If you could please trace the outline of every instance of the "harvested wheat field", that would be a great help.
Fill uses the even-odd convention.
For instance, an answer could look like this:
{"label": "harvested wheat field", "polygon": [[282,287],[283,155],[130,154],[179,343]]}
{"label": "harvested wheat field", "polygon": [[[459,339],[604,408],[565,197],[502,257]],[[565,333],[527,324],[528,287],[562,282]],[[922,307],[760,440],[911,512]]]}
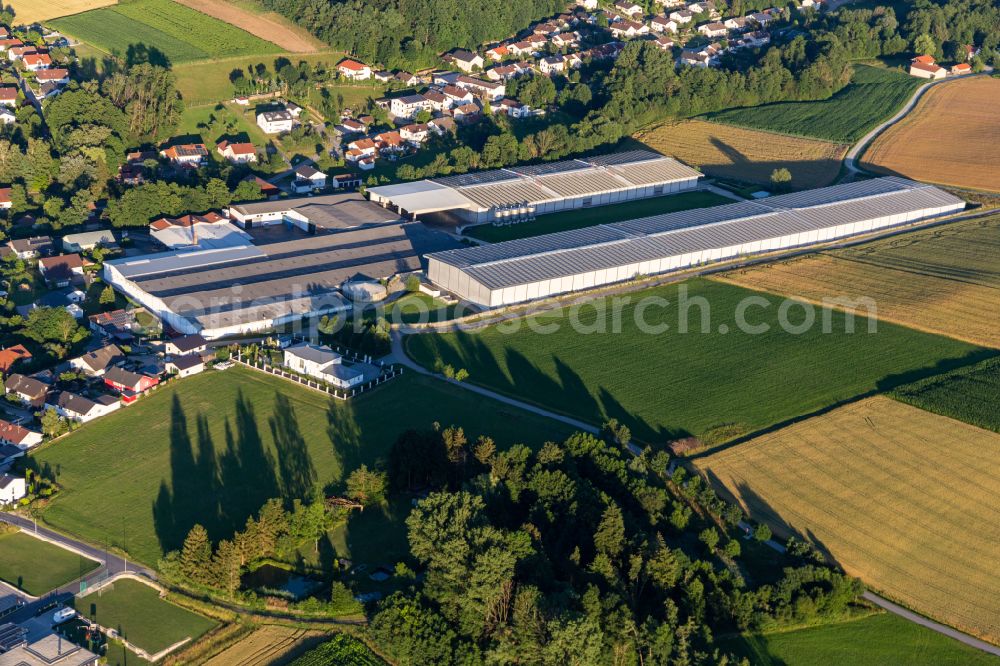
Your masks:
{"label": "harvested wheat field", "polygon": [[311,639],[321,636],[322,632],[306,630],[283,626],[266,625],[258,628],[205,662],[203,666],[229,666],[233,664],[244,666],[266,666],[278,660]]}
{"label": "harvested wheat field", "polygon": [[695,461],[699,469],[743,504],[751,517],[769,523],[776,532],[808,538],[851,574],[860,578],[876,590],[927,616],[994,643],[1000,642],[1000,579],[995,572],[1000,557],[1000,435],[882,397],[872,397]]}
{"label": "harvested wheat field", "polygon": [[709,175],[769,185],[771,172],[778,168],[787,168],[791,173],[793,187],[801,189],[830,185],[837,176],[847,146],[819,140],[803,138],[696,120],[665,123],[639,133],[634,138],[665,154],[672,155]]}
{"label": "harvested wheat field", "polygon": [[[822,302],[826,299],[872,299],[878,319],[888,321],[990,347],[1000,347],[1000,214],[986,218],[962,221],[917,231],[856,246],[730,272],[716,278],[723,281],[754,289],[787,295],[814,302]],[[866,308],[861,308],[861,314],[871,312]]]}
{"label": "harvested wheat field", "polygon": [[118,0],[9,0],[6,4],[14,9],[17,24],[30,24],[79,13],[98,8],[105,7],[116,4]]}
{"label": "harvested wheat field", "polygon": [[876,139],[863,156],[863,165],[878,171],[898,174],[924,181],[983,190],[1000,191],[1000,172],[994,147],[1000,144],[1000,115],[996,112],[1000,103],[1000,81],[991,77],[975,77],[935,86],[928,90],[911,113]]}
{"label": "harvested wheat field", "polygon": [[290,22],[277,13],[264,11],[254,12],[224,0],[175,0],[182,4],[242,29],[256,36],[273,43],[290,52],[297,53],[311,53],[326,47],[314,37],[306,30]]}

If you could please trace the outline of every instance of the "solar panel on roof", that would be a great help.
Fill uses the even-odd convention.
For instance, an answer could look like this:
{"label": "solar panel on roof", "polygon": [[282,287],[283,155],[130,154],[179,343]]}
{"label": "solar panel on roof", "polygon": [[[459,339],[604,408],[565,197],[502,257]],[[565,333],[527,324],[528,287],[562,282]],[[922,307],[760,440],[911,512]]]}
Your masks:
{"label": "solar panel on roof", "polygon": [[517,175],[507,170],[500,169],[495,170],[463,174],[432,179],[432,182],[451,187],[463,187],[477,185],[494,183],[516,179]]}
{"label": "solar panel on roof", "polygon": [[657,153],[646,150],[633,150],[616,153],[581,158],[588,163],[597,166],[610,166],[650,160],[662,158],[663,156]]}
{"label": "solar panel on roof", "polygon": [[534,165],[511,167],[509,170],[520,174],[533,177],[581,170],[590,168],[589,164],[576,160],[568,160]]}

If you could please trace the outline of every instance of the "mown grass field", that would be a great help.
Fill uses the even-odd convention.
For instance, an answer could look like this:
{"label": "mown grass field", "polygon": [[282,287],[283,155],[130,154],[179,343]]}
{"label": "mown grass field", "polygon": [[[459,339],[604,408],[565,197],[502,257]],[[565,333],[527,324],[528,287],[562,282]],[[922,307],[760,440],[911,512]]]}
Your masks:
{"label": "mown grass field", "polygon": [[11,532],[0,536],[0,580],[20,589],[34,596],[41,596],[84,575],[100,566],[97,562],[22,532]]}
{"label": "mown grass field", "polygon": [[129,579],[121,579],[109,586],[73,600],[73,605],[79,613],[105,627],[118,630],[123,637],[135,646],[154,654],[187,637],[194,641],[217,625],[215,621],[190,611],[160,598],[158,590],[140,582]]}
{"label": "mown grass field", "polygon": [[635,138],[640,142],[698,168],[708,175],[766,185],[770,185],[770,176],[776,168],[787,168],[792,175],[791,186],[801,189],[830,185],[838,175],[847,146],[843,144],[768,132],[701,120],[684,120],[667,122],[636,134]]}
{"label": "mown grass field", "polygon": [[891,393],[892,397],[922,409],[1000,433],[1000,358],[993,358],[974,365],[938,375],[900,387]]}
{"label": "mown grass field", "polygon": [[848,248],[819,253],[787,261],[763,265],[728,273],[722,279],[735,284],[817,301],[827,298],[871,298],[876,305],[878,318],[992,347],[1000,347],[1000,238],[1000,215],[958,222],[917,231]]}
{"label": "mown grass field", "polygon": [[234,644],[204,662],[203,666],[229,666],[236,664],[243,666],[267,666],[279,660],[300,647],[303,643],[317,639],[323,633],[316,631],[309,631],[298,628],[276,625],[265,625],[258,628]]}
{"label": "mown grass field", "polygon": [[982,147],[1000,145],[1000,114],[995,113],[1000,100],[1000,81],[991,77],[974,77],[935,86],[926,92],[916,106],[905,118],[882,133],[865,152],[862,161],[864,166],[879,172],[901,175],[919,180],[966,188],[1000,191],[1000,173],[994,152]]}
{"label": "mown grass field", "polygon": [[707,191],[693,191],[611,205],[541,215],[533,221],[505,226],[479,225],[466,229],[465,234],[474,238],[490,242],[497,242],[535,236],[539,235],[673,212],[732,203],[732,199]]}
{"label": "mown grass field", "polygon": [[[613,297],[594,299],[578,309],[579,333],[571,326],[573,307],[472,332],[411,335],[405,339],[410,355],[428,368],[444,363],[469,370],[469,381],[596,423],[614,416],[628,425],[634,436],[645,442],[662,443],[689,432],[716,441],[727,424],[725,439],[778,424],[853,397],[917,377],[955,359],[963,359],[980,351],[972,345],[884,323],[872,334],[860,316],[849,334],[843,313],[827,311],[816,312],[816,325],[798,335],[782,331],[777,315],[782,298],[715,282],[700,279],[630,294],[616,318]],[[736,310],[747,297],[764,300],[747,311],[746,322],[768,326],[768,331],[757,334],[737,329]],[[644,301],[649,307],[638,312],[649,326],[669,325],[668,329],[646,334],[636,322],[636,311]],[[806,318],[800,305],[788,310],[788,322],[799,324]],[[550,324],[557,324],[560,330],[541,334]],[[830,333],[823,333],[823,317],[828,317]],[[685,319],[689,322],[686,334],[677,330]],[[620,332],[615,333],[614,319],[621,320]],[[707,313],[707,328],[702,328],[703,313]],[[607,316],[598,317],[597,308],[603,308]]]}
{"label": "mown grass field", "polygon": [[779,632],[762,635],[723,638],[718,641],[723,650],[747,659],[756,666],[806,665],[811,666],[884,666],[888,664],[904,664],[908,666],[985,666],[998,664],[998,658],[891,614],[886,613],[843,622],[785,632]]}
{"label": "mown grass field", "polygon": [[115,4],[118,0],[9,0],[5,4],[14,10],[17,23],[28,25],[38,22],[47,21],[54,18],[61,17]]}
{"label": "mown grass field", "polygon": [[697,467],[721,488],[737,499],[754,519],[768,522],[779,535],[793,533],[809,540],[851,574],[859,577],[874,589],[924,615],[994,643],[1000,641],[1000,579],[996,575],[996,563],[1000,557],[1000,455],[1000,434],[927,412],[882,396],[866,399],[694,461]]}
{"label": "mown grass field", "polygon": [[[202,523],[215,541],[229,536],[270,497],[302,496],[315,485],[337,484],[361,463],[373,464],[384,458],[399,434],[408,428],[430,428],[435,421],[463,426],[471,439],[489,433],[502,447],[521,442],[533,445],[566,437],[568,429],[555,422],[489,401],[436,380],[407,373],[381,388],[345,404],[286,381],[239,367],[220,372],[212,371],[172,383],[126,409],[87,424],[32,456],[39,465],[55,473],[62,490],[42,514],[45,522],[92,542],[124,546],[133,558],[154,566],[165,551],[178,548],[194,522]],[[132,438],[122,434],[142,433]]]}
{"label": "mown grass field", "polygon": [[139,45],[158,50],[173,64],[197,60],[279,52],[280,48],[241,29],[169,0],[136,0],[127,3],[90,11],[51,21],[52,26],[63,32],[108,52],[126,53],[131,45]]}
{"label": "mown grass field", "polygon": [[874,127],[897,111],[925,80],[909,76],[899,71],[865,65],[857,65],[851,83],[826,100],[807,102],[785,102],[746,108],[733,109],[710,114],[705,117],[716,122],[798,136],[809,137],[841,143],[853,143]]}

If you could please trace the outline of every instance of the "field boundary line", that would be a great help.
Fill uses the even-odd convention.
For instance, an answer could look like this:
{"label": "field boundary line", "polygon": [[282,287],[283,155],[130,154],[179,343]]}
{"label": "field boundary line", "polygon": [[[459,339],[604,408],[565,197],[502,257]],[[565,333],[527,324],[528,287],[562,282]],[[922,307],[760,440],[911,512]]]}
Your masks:
{"label": "field boundary line", "polygon": [[895,603],[868,589],[862,596],[865,599],[891,613],[951,638],[969,646],[994,655],[1000,656],[1000,648],[976,637],[930,619],[905,607]]}

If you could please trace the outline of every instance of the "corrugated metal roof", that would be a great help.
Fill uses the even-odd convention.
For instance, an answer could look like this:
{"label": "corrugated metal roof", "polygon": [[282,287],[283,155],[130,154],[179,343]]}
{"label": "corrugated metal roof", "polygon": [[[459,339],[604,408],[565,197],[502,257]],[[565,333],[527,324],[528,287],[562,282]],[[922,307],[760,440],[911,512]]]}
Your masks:
{"label": "corrugated metal roof", "polygon": [[[934,187],[891,177],[789,195],[759,202],[745,202],[569,231],[513,241],[436,253],[428,256],[461,269],[486,287],[493,289],[568,276],[706,250],[716,249],[884,217],[961,204],[962,200]],[[790,207],[797,201],[804,202],[800,208]]]}

